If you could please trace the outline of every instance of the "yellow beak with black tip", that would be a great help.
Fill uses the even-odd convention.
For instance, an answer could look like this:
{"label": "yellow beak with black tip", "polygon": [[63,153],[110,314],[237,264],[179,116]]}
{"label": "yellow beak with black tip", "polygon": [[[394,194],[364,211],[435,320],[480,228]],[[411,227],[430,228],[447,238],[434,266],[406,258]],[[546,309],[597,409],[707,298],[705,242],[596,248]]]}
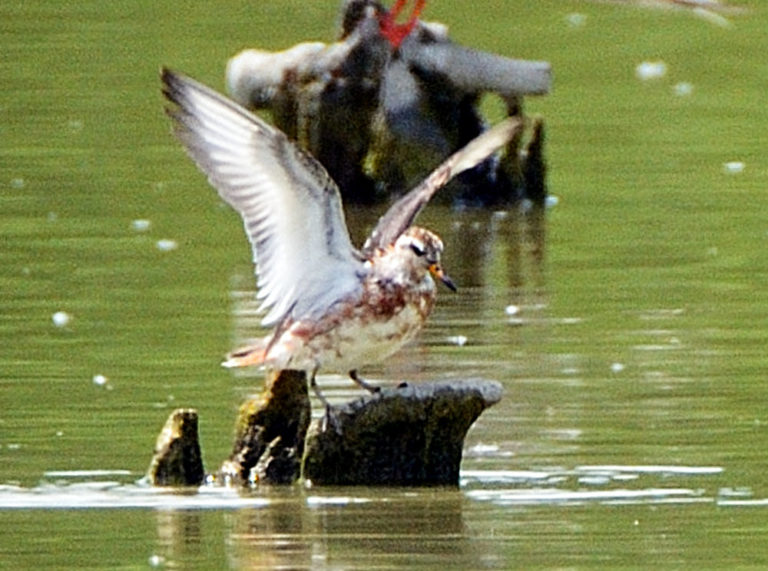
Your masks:
{"label": "yellow beak with black tip", "polygon": [[441,267],[436,264],[429,265],[429,271],[432,276],[440,281],[447,287],[454,292],[457,292],[457,287],[451,279],[450,277],[445,274]]}

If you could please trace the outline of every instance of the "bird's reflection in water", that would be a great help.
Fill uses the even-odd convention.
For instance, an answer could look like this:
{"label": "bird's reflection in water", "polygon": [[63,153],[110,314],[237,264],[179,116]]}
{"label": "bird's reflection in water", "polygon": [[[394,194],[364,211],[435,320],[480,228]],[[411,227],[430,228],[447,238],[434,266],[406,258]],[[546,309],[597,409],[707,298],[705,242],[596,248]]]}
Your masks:
{"label": "bird's reflection in water", "polygon": [[385,567],[404,562],[411,564],[465,561],[470,568],[478,562],[466,538],[468,534],[462,516],[463,495],[456,489],[419,490],[410,493],[399,490],[355,489],[337,489],[338,497],[325,488],[321,495],[315,496],[308,490],[304,499],[277,503],[263,509],[238,511],[233,514],[232,527],[229,537],[230,561],[237,568],[305,568],[328,565],[347,567]]}
{"label": "bird's reflection in water", "polygon": [[157,529],[157,544],[156,551],[150,558],[150,565],[159,567],[173,564],[173,562],[203,560],[211,555],[203,544],[203,513],[198,510],[157,510],[155,514]]}

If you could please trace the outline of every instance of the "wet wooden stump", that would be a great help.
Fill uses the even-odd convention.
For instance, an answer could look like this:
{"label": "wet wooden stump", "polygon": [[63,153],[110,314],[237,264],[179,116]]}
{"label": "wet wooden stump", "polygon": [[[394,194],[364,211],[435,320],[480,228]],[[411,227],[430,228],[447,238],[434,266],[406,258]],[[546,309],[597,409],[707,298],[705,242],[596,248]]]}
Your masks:
{"label": "wet wooden stump", "polygon": [[198,412],[193,409],[177,409],[168,418],[156,441],[154,454],[148,470],[147,477],[150,483],[156,486],[197,486],[203,483],[205,477],[198,436]]}
{"label": "wet wooden stump", "polygon": [[264,392],[260,397],[247,400],[241,405],[236,426],[236,435],[232,453],[219,469],[219,478],[226,483],[246,484],[250,483],[291,484],[300,477],[305,438],[311,416],[311,411],[307,388],[307,380],[305,372],[284,369],[270,379]]}
{"label": "wet wooden stump", "polygon": [[303,476],[315,485],[391,485],[424,486],[439,485],[458,486],[464,438],[469,428],[484,410],[501,399],[502,389],[498,382],[485,380],[468,380],[408,384],[380,392],[334,408],[332,420],[325,420],[323,429],[317,425],[308,439]]}
{"label": "wet wooden stump", "polygon": [[[484,410],[500,400],[503,391],[499,382],[484,380],[448,381],[400,385],[332,408],[330,413],[315,423],[306,442],[311,412],[304,372],[285,370],[274,376],[260,397],[247,400],[240,408],[233,451],[216,475],[216,480],[225,485],[292,484],[302,476],[314,485],[405,485],[409,486],[458,485],[464,439],[469,428]],[[159,486],[185,486],[202,484],[205,478],[197,432],[197,412],[192,409],[178,409],[171,414],[158,439],[148,476],[149,483]]]}

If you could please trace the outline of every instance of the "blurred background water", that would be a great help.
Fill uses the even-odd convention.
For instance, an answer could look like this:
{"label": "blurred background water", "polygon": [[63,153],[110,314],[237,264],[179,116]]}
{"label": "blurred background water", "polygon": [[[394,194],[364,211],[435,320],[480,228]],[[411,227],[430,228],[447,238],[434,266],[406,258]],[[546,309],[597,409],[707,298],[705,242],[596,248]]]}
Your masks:
{"label": "blurred background water", "polygon": [[[386,364],[364,369],[367,377],[385,382],[480,376],[502,381],[506,396],[469,431],[460,490],[340,489],[206,490],[190,495],[148,490],[134,484],[147,467],[156,434],[173,407],[198,408],[204,460],[211,471],[229,452],[236,408],[245,395],[260,388],[260,374],[234,375],[218,365],[241,332],[233,313],[252,284],[249,248],[236,215],[224,207],[170,135],[159,90],[158,69],[165,64],[222,90],[225,60],[243,47],[281,49],[308,39],[332,40],[339,3],[282,0],[258,2],[4,2],[0,8],[0,384],[0,560],[10,567],[398,567],[505,568],[513,566],[762,566],[768,563],[768,490],[763,466],[768,434],[765,395],[768,242],[766,141],[766,5],[756,0],[737,2],[750,10],[723,24],[685,10],[657,10],[616,3],[558,0],[486,2],[433,1],[423,18],[449,23],[454,40],[491,52],[552,62],[556,81],[549,97],[527,99],[526,110],[546,118],[551,192],[559,199],[542,228],[516,215],[428,208],[419,220],[446,239],[445,265],[460,287],[458,295],[442,291],[433,317],[419,340]],[[359,243],[383,208],[348,210],[349,227]],[[350,382],[329,376],[321,380],[336,400],[357,396]],[[484,106],[492,120],[500,119],[501,107],[490,98]],[[530,233],[537,228],[546,235],[543,253]]]}

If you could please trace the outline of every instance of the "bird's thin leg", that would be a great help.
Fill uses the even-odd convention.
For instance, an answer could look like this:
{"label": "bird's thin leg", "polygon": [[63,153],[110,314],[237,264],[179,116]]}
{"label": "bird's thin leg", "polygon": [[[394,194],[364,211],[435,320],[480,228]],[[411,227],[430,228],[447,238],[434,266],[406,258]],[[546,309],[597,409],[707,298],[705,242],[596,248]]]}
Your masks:
{"label": "bird's thin leg", "polygon": [[340,435],[342,434],[341,425],[338,415],[335,409],[321,392],[316,382],[316,374],[319,367],[316,366],[311,373],[310,381],[310,385],[315,394],[325,407],[324,427],[324,431],[328,425],[332,426],[335,432]]}
{"label": "bird's thin leg", "polygon": [[318,367],[315,367],[311,373],[310,382],[310,386],[318,399],[322,402],[326,409],[327,410],[331,408],[330,404],[326,398],[322,393],[319,388],[316,382],[316,374],[318,370]]}
{"label": "bird's thin leg", "polygon": [[364,389],[373,394],[377,394],[381,391],[380,387],[372,385],[358,375],[357,370],[350,370],[349,373],[350,378],[357,384]]}

